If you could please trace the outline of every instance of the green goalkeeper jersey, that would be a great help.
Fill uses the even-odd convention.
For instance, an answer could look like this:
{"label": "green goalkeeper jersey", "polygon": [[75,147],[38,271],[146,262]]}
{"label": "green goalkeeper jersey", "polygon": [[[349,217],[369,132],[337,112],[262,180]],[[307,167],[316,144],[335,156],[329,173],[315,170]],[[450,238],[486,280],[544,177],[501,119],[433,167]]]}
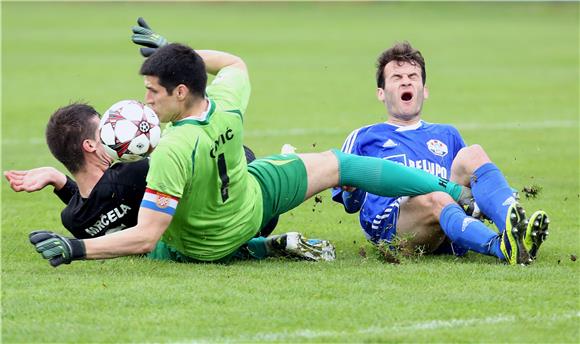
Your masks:
{"label": "green goalkeeper jersey", "polygon": [[221,70],[206,91],[210,104],[203,120],[187,118],[168,124],[158,145],[151,157],[150,168],[147,177],[147,190],[144,203],[148,193],[160,193],[175,197],[165,198],[165,202],[156,201],[159,210],[177,203],[171,223],[162,237],[162,241],[186,256],[203,261],[213,261],[230,255],[258,232],[262,217],[262,196],[259,184],[248,172],[243,146],[243,117],[248,103],[250,92],[249,80],[246,72],[234,67],[228,67]]}

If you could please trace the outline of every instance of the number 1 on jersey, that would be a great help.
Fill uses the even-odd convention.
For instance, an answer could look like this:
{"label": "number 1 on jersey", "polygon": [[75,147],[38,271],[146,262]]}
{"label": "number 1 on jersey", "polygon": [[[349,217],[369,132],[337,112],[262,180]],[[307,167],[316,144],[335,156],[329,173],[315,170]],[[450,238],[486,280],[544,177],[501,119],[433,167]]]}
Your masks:
{"label": "number 1 on jersey", "polygon": [[229,197],[228,187],[229,185],[229,177],[227,174],[227,167],[225,159],[224,153],[222,153],[218,155],[217,164],[218,169],[219,177],[221,181],[221,192],[222,202],[226,202]]}

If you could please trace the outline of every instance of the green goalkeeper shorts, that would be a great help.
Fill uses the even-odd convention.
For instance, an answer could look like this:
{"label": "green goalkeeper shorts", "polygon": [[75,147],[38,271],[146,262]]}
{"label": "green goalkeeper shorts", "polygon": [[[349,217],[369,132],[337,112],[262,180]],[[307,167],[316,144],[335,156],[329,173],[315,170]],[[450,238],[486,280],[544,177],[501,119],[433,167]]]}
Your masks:
{"label": "green goalkeeper shorts", "polygon": [[161,240],[160,239],[152,251],[145,255],[146,258],[153,260],[168,261],[172,261],[180,263],[221,263],[225,264],[230,262],[233,259],[243,254],[239,249],[233,253],[227,256],[217,260],[213,261],[203,261],[192,258],[181,253]]}
{"label": "green goalkeeper shorts", "polygon": [[251,175],[255,177],[261,187],[263,200],[263,217],[260,229],[264,227],[273,218],[290,210],[301,204],[305,199],[308,183],[306,169],[302,160],[296,154],[285,154],[281,155],[274,155],[255,160],[248,165],[248,169]]}

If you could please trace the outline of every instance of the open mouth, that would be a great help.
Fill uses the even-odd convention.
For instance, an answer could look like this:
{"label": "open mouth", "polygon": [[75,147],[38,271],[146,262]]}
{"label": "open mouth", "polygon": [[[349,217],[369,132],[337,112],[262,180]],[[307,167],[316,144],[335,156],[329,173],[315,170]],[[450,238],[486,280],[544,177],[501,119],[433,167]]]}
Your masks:
{"label": "open mouth", "polygon": [[409,101],[413,98],[413,94],[410,92],[404,92],[403,94],[402,92],[401,99],[403,101]]}

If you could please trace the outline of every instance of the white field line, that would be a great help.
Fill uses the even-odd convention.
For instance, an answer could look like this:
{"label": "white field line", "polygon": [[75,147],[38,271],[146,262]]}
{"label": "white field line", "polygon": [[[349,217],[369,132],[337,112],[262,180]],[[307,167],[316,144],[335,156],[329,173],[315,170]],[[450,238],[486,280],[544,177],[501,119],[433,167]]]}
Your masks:
{"label": "white field line", "polygon": [[580,311],[568,313],[536,316],[527,317],[523,318],[512,315],[500,315],[493,317],[465,319],[434,320],[410,323],[398,325],[379,327],[370,327],[354,331],[320,331],[307,329],[293,332],[265,333],[259,333],[252,335],[242,335],[238,337],[223,337],[200,339],[181,343],[250,342],[297,341],[304,339],[312,339],[328,337],[338,337],[346,338],[359,335],[373,335],[414,333],[418,331],[426,331],[452,328],[456,328],[507,323],[515,321],[522,322],[557,322],[580,317]]}
{"label": "white field line", "polygon": [[[553,120],[555,121],[521,122],[495,123],[471,123],[455,124],[455,127],[461,131],[466,130],[476,130],[480,131],[510,129],[511,130],[523,130],[550,129],[574,129],[579,130],[579,121]],[[255,130],[246,130],[244,136],[250,138],[283,137],[289,137],[315,135],[334,135],[339,134],[346,137],[350,132],[356,128],[345,129],[339,128],[312,128],[298,128]],[[44,137],[30,137],[26,138],[6,138],[2,140],[2,146],[27,145],[45,145],[45,141]]]}

